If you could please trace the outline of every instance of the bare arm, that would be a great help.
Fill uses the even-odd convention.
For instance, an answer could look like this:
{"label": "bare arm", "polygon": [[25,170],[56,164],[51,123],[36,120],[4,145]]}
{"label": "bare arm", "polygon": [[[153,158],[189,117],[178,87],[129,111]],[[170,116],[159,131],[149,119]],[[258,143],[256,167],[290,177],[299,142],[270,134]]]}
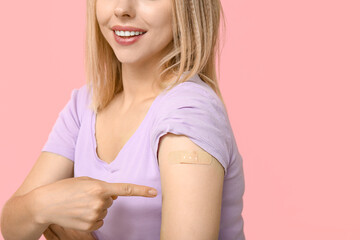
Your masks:
{"label": "bare arm", "polygon": [[22,184],[6,203],[2,209],[1,222],[1,232],[5,240],[30,240],[39,239],[48,226],[48,224],[41,223],[37,218],[35,209],[39,208],[37,199],[39,196],[37,195],[36,188],[45,185],[50,184],[62,179],[73,177],[73,171],[74,163],[70,160],[60,155],[48,152],[41,152],[39,158]]}
{"label": "bare arm", "polygon": [[[161,138],[159,146],[159,164],[161,176],[162,196],[162,214],[161,231],[160,240],[170,239],[175,240],[185,239],[190,240],[213,240],[218,239],[220,226],[221,207],[224,176],[224,169],[220,163],[212,156],[190,140],[189,138],[183,135],[176,135],[169,133]],[[194,153],[198,157],[194,158],[195,155],[184,155],[184,153]],[[187,164],[179,163],[186,162]]]}
{"label": "bare arm", "polygon": [[5,240],[35,240],[39,239],[45,230],[49,226],[46,224],[41,224],[35,221],[35,216],[32,208],[34,201],[33,190],[29,193],[21,196],[17,196],[13,197],[7,201],[3,208],[1,219],[1,224],[2,234]]}

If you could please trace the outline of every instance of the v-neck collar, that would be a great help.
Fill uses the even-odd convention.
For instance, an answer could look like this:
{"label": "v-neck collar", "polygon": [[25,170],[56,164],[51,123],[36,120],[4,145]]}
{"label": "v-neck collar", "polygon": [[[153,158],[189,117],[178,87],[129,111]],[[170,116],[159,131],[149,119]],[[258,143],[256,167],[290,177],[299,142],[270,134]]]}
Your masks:
{"label": "v-neck collar", "polygon": [[[151,104],[144,118],[132,136],[129,138],[125,144],[118,153],[115,158],[112,162],[108,163],[102,160],[101,160],[96,151],[97,145],[95,134],[96,113],[92,110],[91,121],[91,126],[92,150],[96,160],[102,167],[108,171],[113,172],[117,171],[118,170],[118,166],[121,160],[121,157],[129,146],[138,136],[144,126],[148,120],[149,117],[152,113],[154,106],[160,97],[161,98],[165,93],[166,95],[166,91],[172,84],[169,85],[169,86],[158,94]],[[189,71],[185,71],[182,75],[181,77],[182,79],[183,75],[187,73]],[[196,73],[193,77],[197,78],[198,76]],[[192,79],[188,79],[189,82]]]}
{"label": "v-neck collar", "polygon": [[108,163],[102,160],[98,155],[96,150],[97,146],[96,137],[95,138],[96,129],[95,131],[96,118],[96,114],[93,110],[91,118],[91,127],[92,147],[93,153],[95,157],[97,162],[105,168],[106,170],[111,171],[116,171],[116,167],[121,159],[121,157],[126,150],[138,136],[139,132],[141,132],[142,129],[148,120],[148,119],[152,112],[152,110],[158,99],[162,93],[160,93],[153,101],[150,106],[144,118],[136,130],[121,149],[118,153],[114,160],[112,162]]}

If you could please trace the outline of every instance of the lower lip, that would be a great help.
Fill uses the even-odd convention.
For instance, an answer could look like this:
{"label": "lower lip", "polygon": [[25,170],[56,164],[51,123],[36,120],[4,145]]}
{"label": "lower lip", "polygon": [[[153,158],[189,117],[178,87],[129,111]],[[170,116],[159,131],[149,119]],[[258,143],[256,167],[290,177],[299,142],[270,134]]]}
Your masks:
{"label": "lower lip", "polygon": [[146,35],[146,32],[140,35],[135,36],[131,37],[124,38],[119,36],[115,34],[115,31],[113,31],[114,37],[115,37],[115,41],[120,44],[125,46],[130,45],[134,43],[140,39],[145,33]]}

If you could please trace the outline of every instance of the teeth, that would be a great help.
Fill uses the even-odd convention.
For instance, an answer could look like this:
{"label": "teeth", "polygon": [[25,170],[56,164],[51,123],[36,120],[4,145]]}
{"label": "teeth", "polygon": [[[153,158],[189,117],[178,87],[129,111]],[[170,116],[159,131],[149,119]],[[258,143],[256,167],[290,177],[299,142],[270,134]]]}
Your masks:
{"label": "teeth", "polygon": [[125,37],[139,35],[143,34],[145,32],[133,31],[115,31],[115,34],[119,36]]}

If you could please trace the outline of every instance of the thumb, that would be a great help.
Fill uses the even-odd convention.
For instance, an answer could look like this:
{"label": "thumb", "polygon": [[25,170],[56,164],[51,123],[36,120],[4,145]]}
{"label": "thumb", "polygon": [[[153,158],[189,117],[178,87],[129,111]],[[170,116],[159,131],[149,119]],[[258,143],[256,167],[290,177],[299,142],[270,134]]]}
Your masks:
{"label": "thumb", "polygon": [[[128,183],[110,183],[106,182],[105,184],[106,184],[108,194],[112,196],[117,198],[117,196],[138,196],[149,197],[153,197],[157,195],[157,193],[156,189],[147,186],[134,184]],[[153,189],[154,193],[154,194],[148,191]]]}

